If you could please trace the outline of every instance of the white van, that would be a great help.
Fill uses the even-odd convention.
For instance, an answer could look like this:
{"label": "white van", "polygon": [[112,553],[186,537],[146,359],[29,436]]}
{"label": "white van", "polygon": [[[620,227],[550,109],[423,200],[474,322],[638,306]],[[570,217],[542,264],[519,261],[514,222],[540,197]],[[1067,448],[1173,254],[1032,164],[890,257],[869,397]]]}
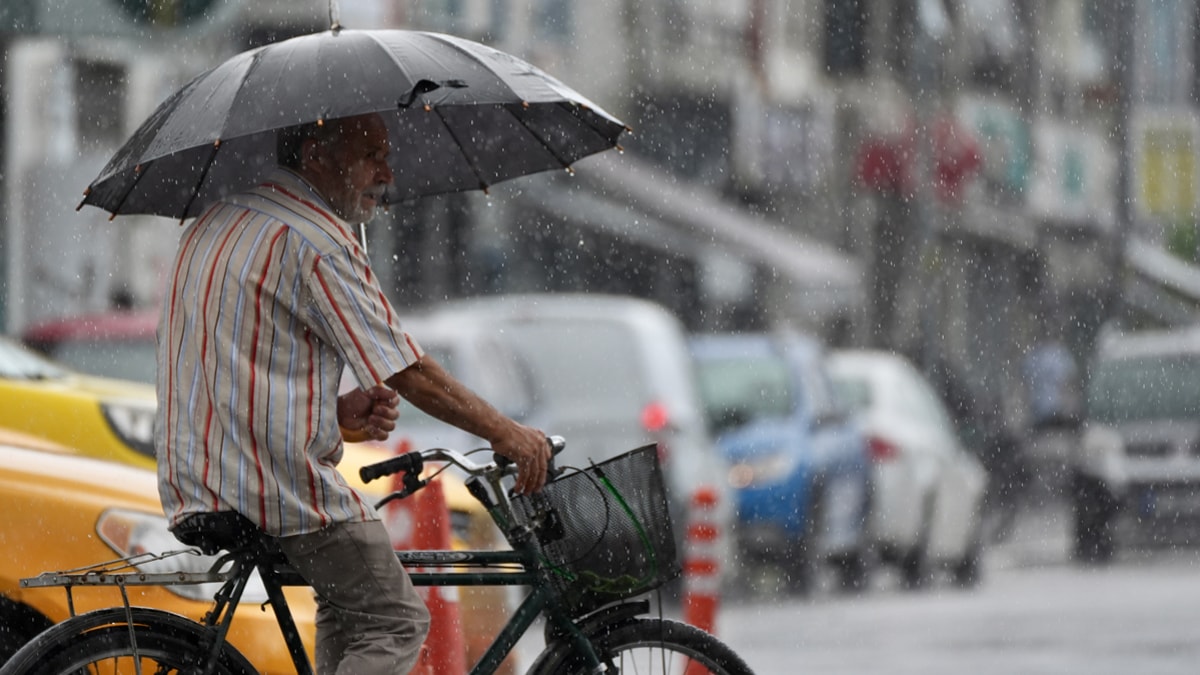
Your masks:
{"label": "white van", "polygon": [[[720,501],[715,516],[721,532],[727,532],[732,522],[733,505],[726,484],[726,469],[714,446],[704,420],[682,323],[668,311],[655,303],[630,297],[586,294],[526,294],[481,297],[445,303],[403,320],[404,327],[453,374],[509,416],[568,441],[559,465],[584,466],[590,461],[599,462],[648,443],[658,443],[677,532],[683,533],[689,516],[688,506],[699,487],[716,489]],[[414,409],[403,411],[395,438],[405,438],[414,447],[478,447],[483,442],[425,417]]]}

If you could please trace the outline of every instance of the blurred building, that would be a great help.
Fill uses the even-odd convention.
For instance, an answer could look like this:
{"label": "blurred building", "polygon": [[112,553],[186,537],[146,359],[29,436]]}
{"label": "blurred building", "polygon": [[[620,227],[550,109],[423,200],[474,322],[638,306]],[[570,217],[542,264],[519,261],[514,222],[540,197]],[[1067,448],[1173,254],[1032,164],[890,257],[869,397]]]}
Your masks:
{"label": "blurred building", "polygon": [[214,0],[6,0],[0,6],[0,101],[0,280],[0,324],[12,333],[35,319],[106,309],[116,304],[154,305],[163,291],[162,278],[172,259],[179,229],[159,218],[125,217],[111,224],[105,213],[91,207],[75,212],[84,190],[116,149],[166,96],[194,76],[241,49],[329,25],[325,2]]}
{"label": "blurred building", "polygon": [[[783,284],[792,303],[764,302],[788,270],[777,260],[726,247],[688,271],[702,289],[731,304],[731,312],[706,312],[705,294],[688,323],[701,328],[751,328],[759,321],[799,324],[836,341],[893,348],[959,373],[990,407],[1021,408],[1020,358],[1042,321],[1062,321],[1085,346],[1108,309],[1112,243],[1118,222],[1115,200],[1119,148],[1112,138],[1119,86],[1112,36],[1103,32],[1116,8],[1083,0],[1046,3],[1009,0],[678,0],[600,3],[551,0],[446,3],[414,1],[409,19],[417,25],[469,34],[517,52],[574,82],[588,82],[588,91],[637,129],[627,154],[669,177],[666,181],[701,191],[794,241],[819,242],[818,255],[837,260],[833,267],[862,270],[859,311],[820,310],[821,300],[836,304],[837,283]],[[626,194],[604,184],[598,196],[622,203]],[[821,268],[798,253],[792,257],[800,267]],[[718,219],[743,230],[737,218],[722,212]]]}
{"label": "blurred building", "polygon": [[2,201],[0,318],[10,331],[41,315],[100,309],[117,297],[153,304],[178,231],[154,218],[107,224],[104,213],[73,210],[80,192],[123,138],[176,86],[236,51],[328,27],[333,13],[348,28],[405,27],[444,31],[486,42],[544,67],[632,126],[624,151],[580,161],[576,175],[543,174],[495,186],[490,193],[446,196],[396,210],[371,232],[371,253],[398,303],[414,306],[456,296],[522,290],[585,290],[627,293],[659,300],[696,329],[744,329],[792,323],[838,342],[906,351],[929,369],[951,372],[1003,419],[1023,408],[1022,357],[1039,336],[1053,332],[1084,357],[1102,323],[1116,316],[1139,324],[1195,321],[1200,275],[1178,252],[1200,254],[1196,233],[1198,57],[1197,0],[611,0],[343,0],[334,12],[325,0],[10,0],[0,7]]}
{"label": "blurred building", "polygon": [[[0,34],[7,58],[4,72],[6,151],[4,276],[8,281],[0,309],[9,332],[45,316],[103,309],[116,300],[147,306],[157,301],[178,231],[155,218],[125,218],[109,226],[106,215],[91,208],[75,213],[82,190],[120,143],[170,91],[236,51],[328,27],[335,18],[347,28],[404,26],[442,30],[480,39],[534,60],[623,117],[642,102],[625,95],[642,64],[628,26],[641,20],[608,3],[467,1],[463,2],[343,2],[266,0],[15,0],[0,10]],[[728,129],[705,137],[705,148],[683,152],[689,165],[660,167],[630,153],[582,167],[578,179],[542,175],[495,189],[491,198],[475,195],[438,198],[392,212],[392,227],[373,227],[371,247],[400,304],[418,305],[446,297],[509,290],[592,290],[641,295],[661,301],[695,325],[724,322],[763,325],[773,316],[838,317],[850,324],[862,301],[859,263],[836,248],[690,181],[697,172],[723,169],[710,163],[728,140]],[[695,92],[674,87],[676,101],[646,99],[687,118]],[[709,79],[708,67],[728,60],[713,54],[692,79],[698,84]],[[641,109],[630,123],[666,124],[660,115]],[[715,3],[710,28],[731,18]],[[670,158],[668,147],[644,153]]]}

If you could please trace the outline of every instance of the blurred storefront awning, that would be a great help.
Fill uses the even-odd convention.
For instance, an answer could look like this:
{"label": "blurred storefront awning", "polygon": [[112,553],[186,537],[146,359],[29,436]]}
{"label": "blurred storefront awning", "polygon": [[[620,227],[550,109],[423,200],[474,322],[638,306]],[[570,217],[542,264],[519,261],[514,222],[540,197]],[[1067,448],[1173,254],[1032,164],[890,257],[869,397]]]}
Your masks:
{"label": "blurred storefront awning", "polygon": [[555,215],[587,227],[596,228],[652,248],[709,262],[716,250],[729,259],[765,268],[775,280],[774,294],[785,306],[777,308],[785,313],[821,316],[852,311],[863,303],[863,266],[858,260],[828,244],[817,241],[721,199],[706,187],[694,185],[626,154],[610,153],[585,159],[576,164],[577,174],[568,180],[525,183],[524,196]]}

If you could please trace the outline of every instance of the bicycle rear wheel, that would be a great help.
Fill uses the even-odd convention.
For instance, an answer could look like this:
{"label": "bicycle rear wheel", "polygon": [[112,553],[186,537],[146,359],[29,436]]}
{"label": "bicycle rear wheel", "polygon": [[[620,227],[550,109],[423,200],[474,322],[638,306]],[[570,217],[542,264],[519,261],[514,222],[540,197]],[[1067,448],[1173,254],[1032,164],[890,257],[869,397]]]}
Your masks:
{"label": "bicycle rear wheel", "polygon": [[[752,670],[734,651],[715,637],[693,626],[671,620],[641,619],[615,626],[603,627],[591,637],[603,663],[618,673],[644,675],[752,675]],[[582,675],[589,672],[581,657],[564,644],[560,643],[550,648],[538,661],[530,672],[539,675]]]}
{"label": "bicycle rear wheel", "polygon": [[[54,626],[38,636],[24,647],[0,669],[0,675],[56,675],[83,673],[136,673],[165,674],[196,670],[207,657],[200,646],[203,629],[183,618],[152,610],[135,610],[132,634],[123,608],[81,615]],[[238,652],[227,644],[220,655],[214,672],[223,675],[257,675],[257,670]],[[133,645],[136,640],[136,659]]]}

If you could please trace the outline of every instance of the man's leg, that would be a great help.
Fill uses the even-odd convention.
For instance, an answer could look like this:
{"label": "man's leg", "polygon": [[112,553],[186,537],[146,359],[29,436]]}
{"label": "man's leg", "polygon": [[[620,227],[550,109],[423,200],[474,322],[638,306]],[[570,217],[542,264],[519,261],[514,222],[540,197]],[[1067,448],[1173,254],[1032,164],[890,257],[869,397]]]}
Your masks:
{"label": "man's leg", "polygon": [[386,530],[379,521],[335,525],[316,533],[280,538],[280,543],[290,562],[313,587],[318,597],[316,666],[318,675],[359,675],[408,673],[414,665],[429,628],[429,613],[394,554]]}

